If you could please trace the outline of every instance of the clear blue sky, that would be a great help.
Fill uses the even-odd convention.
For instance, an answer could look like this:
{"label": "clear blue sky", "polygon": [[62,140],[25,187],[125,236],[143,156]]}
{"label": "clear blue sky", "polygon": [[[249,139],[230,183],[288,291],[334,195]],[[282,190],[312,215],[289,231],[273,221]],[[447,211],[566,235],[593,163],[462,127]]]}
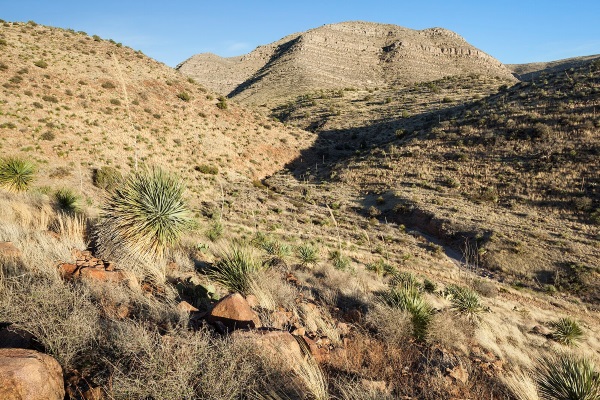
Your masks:
{"label": "clear blue sky", "polygon": [[172,67],[197,53],[211,52],[224,56],[240,55],[253,50],[256,46],[273,42],[291,33],[303,31],[326,24],[352,20],[359,20],[394,24],[415,29],[442,27],[455,31],[475,46],[505,63],[520,63],[554,60],[583,55],[600,54],[600,0],[490,1],[484,0],[446,1],[422,0],[349,0],[343,1],[285,0],[271,1],[233,0],[159,1],[119,0],[0,0],[0,18],[9,21],[34,21],[42,24],[84,31],[91,35],[96,34],[106,39],[111,38],[146,54]]}

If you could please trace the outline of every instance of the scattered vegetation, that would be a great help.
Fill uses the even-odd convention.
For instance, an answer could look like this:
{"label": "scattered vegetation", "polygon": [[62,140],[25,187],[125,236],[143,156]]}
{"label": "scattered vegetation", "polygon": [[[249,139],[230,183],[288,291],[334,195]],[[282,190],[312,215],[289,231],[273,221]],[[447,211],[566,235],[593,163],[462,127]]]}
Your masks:
{"label": "scattered vegetation", "polygon": [[244,294],[248,294],[250,290],[250,286],[252,281],[259,272],[265,269],[264,264],[256,256],[250,247],[234,243],[227,248],[220,251],[218,255],[219,259],[214,266],[209,272],[209,277],[213,280],[220,283],[233,292],[238,292]]}

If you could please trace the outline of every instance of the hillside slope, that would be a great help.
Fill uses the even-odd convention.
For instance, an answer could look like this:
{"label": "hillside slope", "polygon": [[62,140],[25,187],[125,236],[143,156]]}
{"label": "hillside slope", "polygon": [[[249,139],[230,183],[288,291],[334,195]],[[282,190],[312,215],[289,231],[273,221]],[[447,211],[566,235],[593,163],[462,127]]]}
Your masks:
{"label": "hillside slope", "polygon": [[172,69],[120,44],[83,33],[38,25],[6,22],[0,25],[0,133],[0,156],[15,155],[34,160],[39,165],[40,182],[50,186],[67,184],[90,185],[93,169],[108,165],[127,171],[135,162],[168,166],[202,188],[213,176],[198,171],[219,171],[220,175],[247,179],[270,175],[299,154],[299,149],[311,145],[310,134],[286,127],[225,100]]}
{"label": "hillside slope", "polygon": [[345,22],[325,26],[288,36],[276,42],[258,48],[247,55],[224,59],[212,54],[201,54],[193,56],[178,67],[179,71],[204,83],[212,89],[249,104],[273,103],[308,92],[321,89],[359,88],[397,85],[434,80],[448,76],[463,75],[472,73],[512,79],[510,71],[497,60],[472,46],[455,33],[441,28],[434,28],[418,31],[397,26],[364,22]]}

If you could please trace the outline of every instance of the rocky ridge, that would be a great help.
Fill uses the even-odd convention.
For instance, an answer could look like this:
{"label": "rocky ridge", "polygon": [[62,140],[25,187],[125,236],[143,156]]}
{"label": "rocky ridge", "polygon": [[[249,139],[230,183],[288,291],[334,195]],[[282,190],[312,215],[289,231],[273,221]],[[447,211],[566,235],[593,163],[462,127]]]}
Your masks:
{"label": "rocky ridge", "polygon": [[513,79],[510,70],[497,60],[468,43],[456,33],[440,28],[414,30],[398,26],[365,22],[346,22],[324,26],[289,36],[268,45],[259,47],[250,53],[240,57],[222,58],[212,54],[197,54],[178,66],[179,71],[204,83],[211,89],[237,99],[242,102],[259,104],[319,89],[354,87],[358,88],[399,85],[439,79],[447,76],[477,74]]}

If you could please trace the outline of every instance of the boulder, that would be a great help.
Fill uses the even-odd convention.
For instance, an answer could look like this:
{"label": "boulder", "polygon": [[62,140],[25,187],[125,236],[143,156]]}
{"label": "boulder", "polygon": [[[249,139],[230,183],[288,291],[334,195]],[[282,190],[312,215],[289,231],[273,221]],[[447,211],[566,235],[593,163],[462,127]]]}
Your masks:
{"label": "boulder", "polygon": [[243,339],[250,340],[258,347],[266,353],[276,359],[283,361],[283,366],[293,369],[298,361],[305,357],[297,340],[289,332],[277,330],[259,329],[260,330],[249,331],[239,330],[233,333],[231,336],[238,340]]}
{"label": "boulder", "polygon": [[243,329],[248,328],[252,329],[261,327],[260,320],[257,315],[248,304],[242,295],[238,293],[234,293],[227,296],[222,299],[216,304],[207,317],[207,321],[210,323],[221,322],[228,330],[232,331],[236,329]]}
{"label": "boulder", "polygon": [[0,349],[0,399],[7,400],[63,400],[65,394],[62,369],[58,362],[53,358],[45,354],[33,350],[21,349]]}
{"label": "boulder", "polygon": [[186,301],[180,301],[182,302],[178,303],[177,308],[182,311],[190,313],[193,312],[198,312],[199,310]]}

